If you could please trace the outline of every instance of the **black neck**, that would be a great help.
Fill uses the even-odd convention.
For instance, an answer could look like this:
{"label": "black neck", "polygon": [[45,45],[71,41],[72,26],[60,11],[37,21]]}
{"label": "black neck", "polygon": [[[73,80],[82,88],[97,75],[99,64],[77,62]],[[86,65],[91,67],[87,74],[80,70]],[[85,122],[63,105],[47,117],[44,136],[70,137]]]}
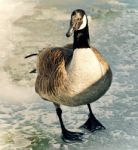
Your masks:
{"label": "black neck", "polygon": [[84,29],[75,31],[74,34],[74,38],[73,49],[80,48],[90,48],[89,41],[89,32],[88,25],[86,25],[86,27]]}

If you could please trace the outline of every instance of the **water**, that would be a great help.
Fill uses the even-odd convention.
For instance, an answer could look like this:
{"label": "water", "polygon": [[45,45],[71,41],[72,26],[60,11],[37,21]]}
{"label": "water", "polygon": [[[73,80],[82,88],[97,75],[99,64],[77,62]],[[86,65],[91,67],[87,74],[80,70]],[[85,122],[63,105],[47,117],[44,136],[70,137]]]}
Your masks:
{"label": "water", "polygon": [[[72,0],[65,2],[57,0],[43,1],[45,0],[24,0],[20,1],[16,0],[0,0],[0,61],[1,59],[0,68],[0,146],[0,150],[71,150],[84,149],[88,150],[92,149],[99,150],[137,150],[138,144],[138,105],[137,101],[138,95],[138,35],[138,4],[137,0],[119,0],[121,1],[113,0],[76,0],[75,2]],[[96,132],[92,134],[86,131],[85,132],[84,142],[69,144],[63,142],[60,138],[60,128],[58,120],[55,113],[55,109],[51,103],[41,100],[34,90],[35,75],[29,74],[29,73],[35,66],[35,57],[25,60],[24,56],[33,52],[36,52],[40,49],[48,45],[54,45],[58,46],[63,45],[72,41],[72,38],[68,39],[65,36],[66,30],[67,32],[71,11],[77,8],[84,8],[89,16],[89,21],[91,44],[100,50],[110,64],[113,71],[114,76],[112,85],[109,91],[98,101],[92,104],[93,111],[97,117],[107,128],[105,131]],[[76,131],[80,125],[84,123],[87,118],[88,111],[86,106],[71,108],[63,106],[65,124],[68,128]]]}

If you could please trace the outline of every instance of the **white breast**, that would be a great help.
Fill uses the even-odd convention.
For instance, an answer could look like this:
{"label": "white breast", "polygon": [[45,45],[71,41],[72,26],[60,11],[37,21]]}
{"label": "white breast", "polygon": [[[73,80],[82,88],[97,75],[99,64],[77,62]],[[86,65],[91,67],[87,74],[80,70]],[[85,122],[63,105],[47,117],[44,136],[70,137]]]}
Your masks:
{"label": "white breast", "polygon": [[100,79],[105,73],[103,70],[103,67],[98,60],[95,54],[92,50],[91,48],[86,48],[84,49],[75,49],[72,60],[70,64],[67,69],[68,75],[70,82],[70,87],[73,95],[72,96],[77,94],[83,91],[90,86]]}

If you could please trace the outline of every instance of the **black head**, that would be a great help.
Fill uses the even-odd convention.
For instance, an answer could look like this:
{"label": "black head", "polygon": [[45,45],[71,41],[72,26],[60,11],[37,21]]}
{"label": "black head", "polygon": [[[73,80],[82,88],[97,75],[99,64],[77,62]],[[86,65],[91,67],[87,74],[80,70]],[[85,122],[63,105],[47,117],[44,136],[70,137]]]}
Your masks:
{"label": "black head", "polygon": [[71,15],[70,26],[68,32],[66,34],[67,37],[69,37],[76,31],[84,29],[88,23],[87,15],[86,15],[85,11],[81,9],[76,9],[78,10],[74,10]]}

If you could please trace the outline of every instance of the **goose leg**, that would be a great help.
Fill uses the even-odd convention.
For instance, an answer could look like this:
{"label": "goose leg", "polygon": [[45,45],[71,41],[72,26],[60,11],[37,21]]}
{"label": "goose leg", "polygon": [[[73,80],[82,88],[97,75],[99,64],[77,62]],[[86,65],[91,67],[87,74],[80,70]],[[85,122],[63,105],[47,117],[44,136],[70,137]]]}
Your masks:
{"label": "goose leg", "polygon": [[62,137],[65,142],[70,141],[82,141],[82,137],[83,133],[77,132],[72,132],[66,129],[62,119],[62,108],[61,110],[60,105],[55,104],[57,116],[58,116],[60,122],[62,134]]}
{"label": "goose leg", "polygon": [[88,104],[89,114],[88,120],[84,123],[81,127],[86,129],[92,132],[96,131],[97,130],[105,129],[105,128],[96,118],[92,112],[90,104]]}

